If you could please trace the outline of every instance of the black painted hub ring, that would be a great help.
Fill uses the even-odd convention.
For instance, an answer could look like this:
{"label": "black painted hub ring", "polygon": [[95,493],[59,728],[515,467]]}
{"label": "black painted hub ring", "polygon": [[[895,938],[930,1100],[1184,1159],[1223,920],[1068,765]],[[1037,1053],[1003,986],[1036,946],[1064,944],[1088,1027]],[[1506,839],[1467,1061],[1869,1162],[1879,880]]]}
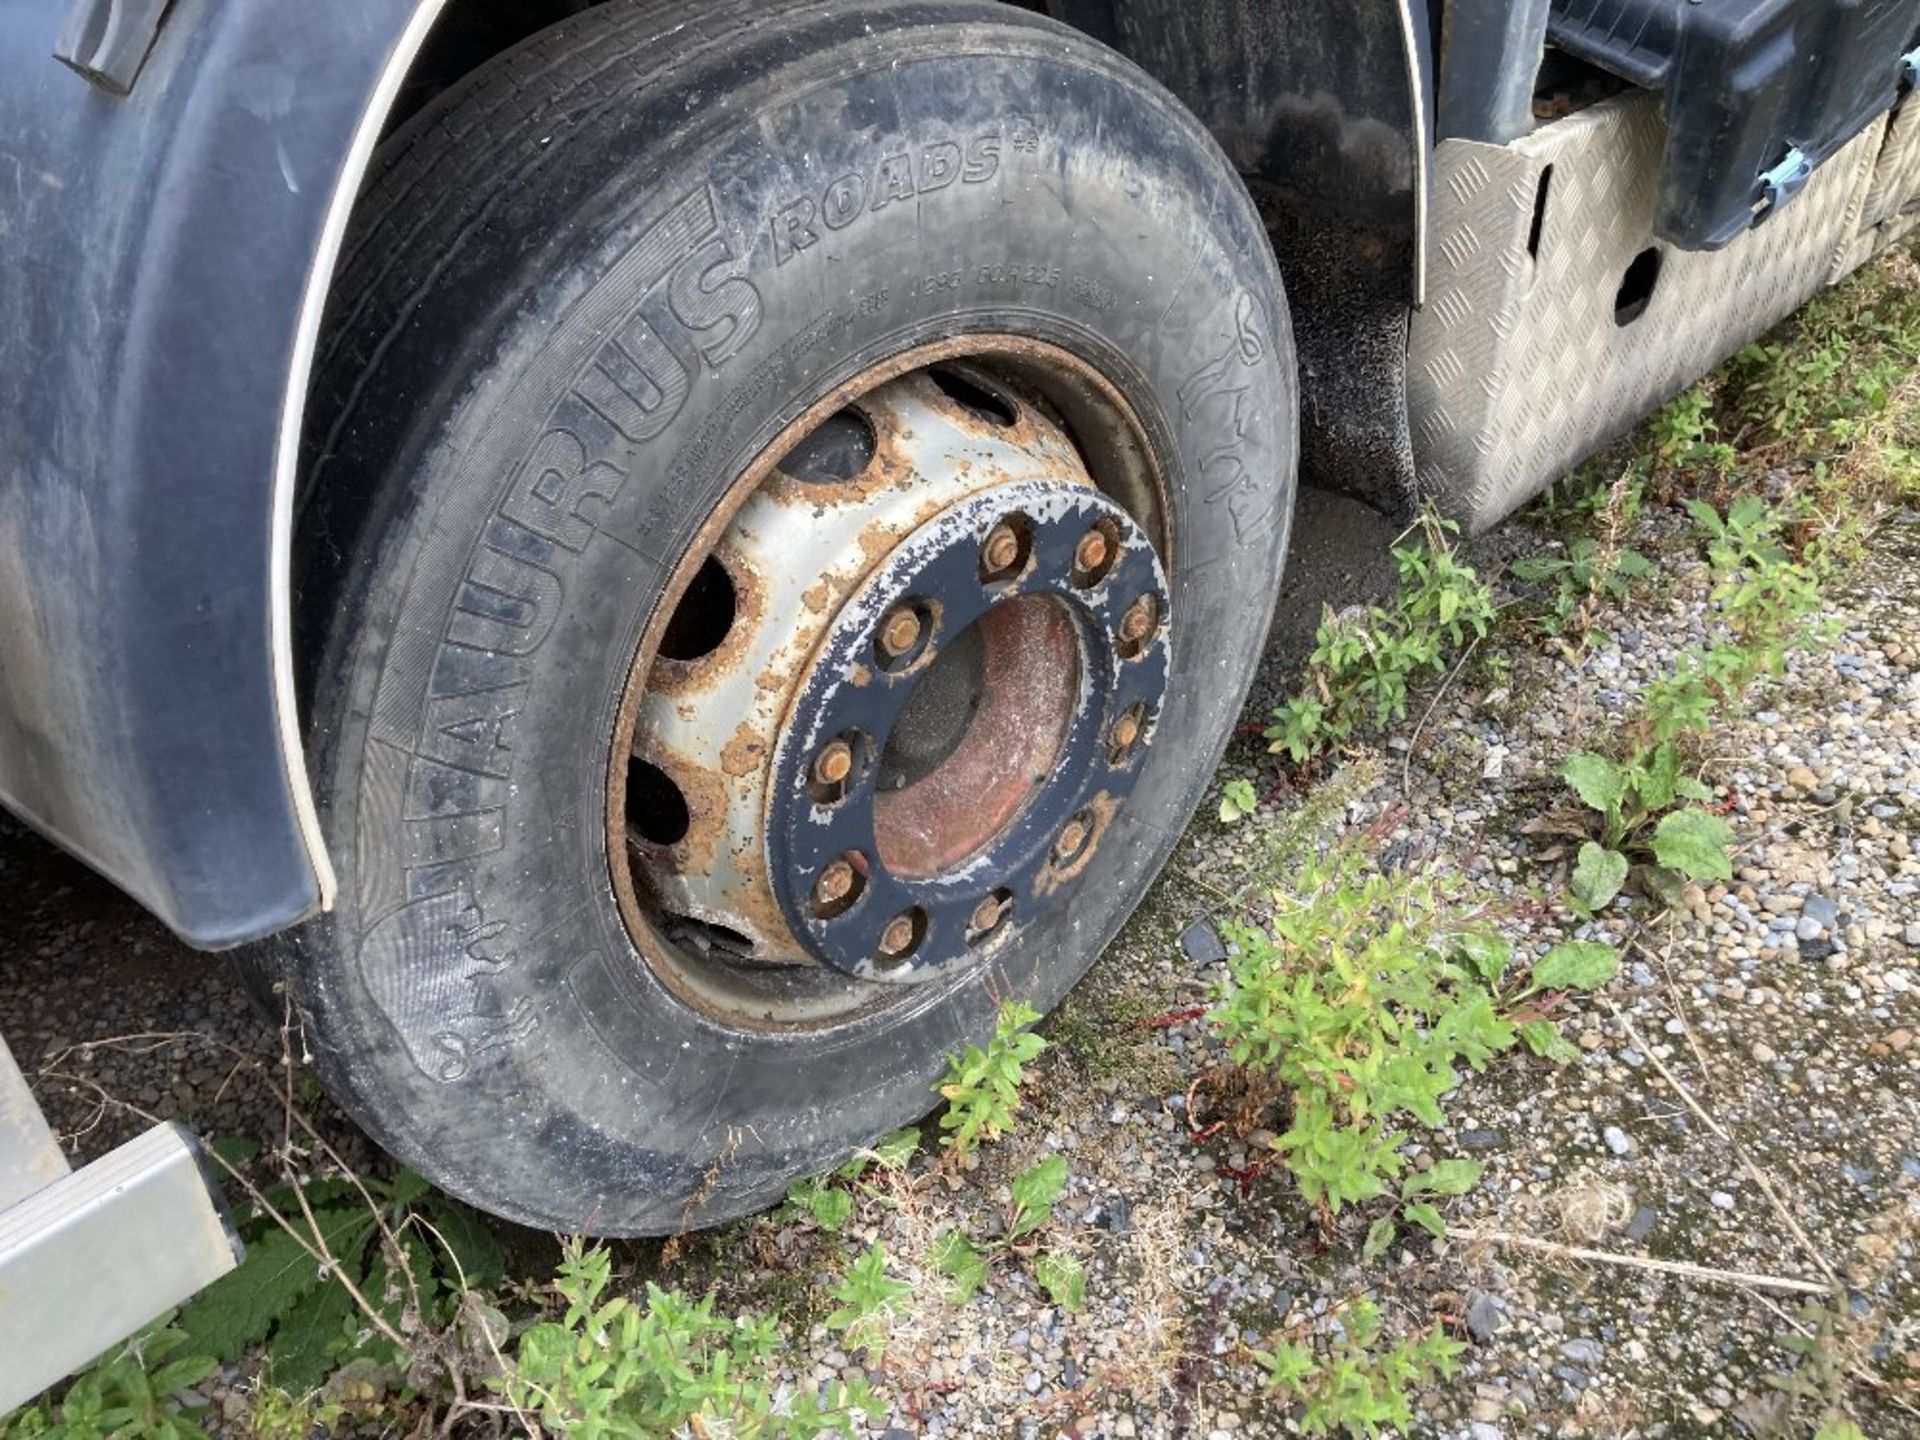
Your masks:
{"label": "black painted hub ring", "polygon": [[[900,982],[926,980],[985,954],[1070,894],[1135,783],[1168,680],[1170,595],[1162,568],[1145,534],[1119,506],[1091,488],[1023,480],[970,496],[926,522],[900,543],[835,618],[780,734],[774,760],[767,835],[774,891],[793,932],[818,960],[858,978]],[[882,857],[875,824],[877,762],[919,679],[947,645],[994,608],[1037,595],[1047,597],[1071,618],[1080,680],[1047,775],[997,833],[956,865],[930,874],[897,874]],[[927,624],[909,665],[894,673],[882,667],[876,646],[882,621],[909,604]],[[1010,579],[983,579],[981,547],[999,524],[1012,524],[1026,540],[1026,564]],[[822,788],[814,763],[823,748],[839,737],[854,737],[854,765],[844,784]],[[1077,564],[1076,550],[1097,530],[1112,551],[1094,580]],[[992,897],[1005,905],[1001,922],[981,930],[982,903]]]}

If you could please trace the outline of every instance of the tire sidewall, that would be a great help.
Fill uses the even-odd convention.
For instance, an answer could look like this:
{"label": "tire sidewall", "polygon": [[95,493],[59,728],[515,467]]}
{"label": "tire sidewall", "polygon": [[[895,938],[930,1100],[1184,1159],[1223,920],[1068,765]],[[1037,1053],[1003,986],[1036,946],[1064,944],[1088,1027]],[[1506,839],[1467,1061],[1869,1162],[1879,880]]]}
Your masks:
{"label": "tire sidewall", "polygon": [[[1225,742],[1265,636],[1291,512],[1295,397],[1286,309],[1263,231],[1227,162],[1176,104],[1126,64],[1048,28],[971,23],[898,29],[864,9],[865,28],[824,18],[680,82],[705,110],[634,153],[645,116],[569,140],[572,164],[605,163],[603,187],[567,218],[566,243],[524,247],[525,302],[470,343],[459,397],[419,432],[401,503],[365,547],[364,584],[341,609],[335,704],[315,709],[323,805],[343,879],[337,909],[303,937],[300,976],[325,1075],[390,1148],[450,1189],[527,1223],[618,1233],[660,1232],[764,1205],[790,1181],[926,1110],[946,1054],[986,1033],[1001,997],[1052,1006],[1111,938],[1170,851]],[[1134,794],[1068,903],[1027,927],[996,961],[863,1021],[813,1032],[751,1036],[710,1019],[664,987],[632,947],[608,881],[606,765],[630,663],[666,578],[734,477],[802,409],[867,367],[911,347],[977,331],[1057,343],[1094,363],[1134,406],[1158,453],[1172,513],[1173,680]],[[444,323],[459,315],[457,286],[446,287]]]}

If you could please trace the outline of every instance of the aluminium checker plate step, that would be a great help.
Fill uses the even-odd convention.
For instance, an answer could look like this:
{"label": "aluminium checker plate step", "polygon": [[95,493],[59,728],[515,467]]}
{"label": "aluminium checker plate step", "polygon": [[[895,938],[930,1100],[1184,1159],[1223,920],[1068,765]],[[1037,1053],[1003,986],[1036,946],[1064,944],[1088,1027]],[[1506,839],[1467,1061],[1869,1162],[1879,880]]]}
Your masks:
{"label": "aluminium checker plate step", "polygon": [[164,1122],[72,1173],[5,1044],[0,1039],[0,1418],[234,1268],[244,1252],[216,1189],[208,1182],[199,1146],[183,1127]]}
{"label": "aluminium checker plate step", "polygon": [[[1684,252],[1659,242],[1652,232],[1666,130],[1657,95],[1629,91],[1549,124],[1507,146],[1448,138],[1436,148],[1427,303],[1411,322],[1408,399],[1420,493],[1471,530],[1483,530],[1853,268],[1910,223],[1920,157],[1914,101],[1875,121],[1814,172],[1794,204],[1717,252]],[[1658,258],[1651,293],[1635,318],[1619,323],[1615,304],[1630,266],[1650,249]],[[1533,222],[1544,176],[1546,194],[1536,237]]]}

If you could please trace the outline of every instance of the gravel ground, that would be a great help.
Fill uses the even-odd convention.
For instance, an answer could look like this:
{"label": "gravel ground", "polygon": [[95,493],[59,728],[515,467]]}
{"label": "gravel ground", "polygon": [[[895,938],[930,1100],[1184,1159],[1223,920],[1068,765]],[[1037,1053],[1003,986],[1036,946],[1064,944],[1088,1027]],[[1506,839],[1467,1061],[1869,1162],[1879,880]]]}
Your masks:
{"label": "gravel ground", "polygon": [[[1585,927],[1558,906],[1566,860],[1522,827],[1558,801],[1557,767],[1704,630],[1704,574],[1676,543],[1663,558],[1658,596],[1614,615],[1580,673],[1510,623],[1484,649],[1509,663],[1466,666],[1414,731],[1406,727],[1302,796],[1284,784],[1256,738],[1236,742],[1222,774],[1252,778],[1268,801],[1253,820],[1229,828],[1202,814],[1134,922],[1054,1019],[1021,1129],[966,1172],[876,1181],[839,1237],[766,1216],[674,1248],[622,1247],[631,1265],[783,1312],[807,1333],[808,1381],[863,1370],[895,1401],[888,1437],[1296,1434],[1296,1421],[1262,1394],[1251,1350],[1335,1324],[1343,1302],[1370,1293],[1396,1330],[1440,1320],[1472,1344],[1454,1381],[1420,1396],[1415,1435],[1787,1435],[1773,1376],[1792,1370],[1805,1294],[1632,1268],[1621,1256],[1818,1282],[1827,1268],[1845,1279],[1851,1310],[1828,1352],[1882,1380],[1850,1391],[1869,1436],[1920,1434],[1920,1289],[1914,1256],[1920,1194],[1920,516],[1884,525],[1860,574],[1830,604],[1840,630],[1724,729],[1708,771],[1742,845],[1735,884],[1694,891],[1672,915],[1622,901]],[[1383,863],[1455,872],[1516,903],[1516,948],[1592,933],[1633,944],[1619,978],[1565,1021],[1577,1064],[1508,1056],[1450,1098],[1448,1130],[1419,1137],[1417,1157],[1472,1154],[1488,1167],[1479,1188],[1448,1206],[1453,1239],[1406,1242],[1364,1269],[1357,1262],[1363,1218],[1325,1234],[1282,1173],[1257,1166],[1270,1115],[1198,1144],[1186,1111],[1191,1085],[1225,1057],[1201,1020],[1155,1023],[1207,1000],[1223,973],[1204,926],[1249,864],[1307,823],[1304,813],[1375,836]],[[271,1144],[283,1124],[272,1092],[219,1046],[271,1058],[281,1047],[217,959],[186,951],[117,891],[8,821],[0,820],[0,1027],[80,1159],[124,1138],[142,1123],[98,1101],[95,1084],[150,1111]],[[1337,607],[1385,598],[1387,528],[1345,500],[1307,495],[1270,656],[1244,717],[1254,727],[1292,686],[1323,600]],[[1051,1305],[1018,1255],[1001,1261],[979,1295],[954,1307],[927,1257],[940,1228],[992,1231],[1012,1173],[1051,1150],[1072,1166],[1051,1244],[1075,1250],[1088,1266],[1087,1306],[1072,1316]],[[876,1237],[913,1288],[883,1353],[840,1350],[819,1320],[838,1255]],[[1486,572],[1552,541],[1524,516],[1468,550]],[[322,1103],[322,1124],[358,1162],[380,1163]],[[1616,1257],[1590,1261],[1485,1238],[1489,1231]],[[1675,533],[1672,514],[1653,511],[1648,549]],[[115,1036],[177,1032],[215,1038],[104,1043]]]}

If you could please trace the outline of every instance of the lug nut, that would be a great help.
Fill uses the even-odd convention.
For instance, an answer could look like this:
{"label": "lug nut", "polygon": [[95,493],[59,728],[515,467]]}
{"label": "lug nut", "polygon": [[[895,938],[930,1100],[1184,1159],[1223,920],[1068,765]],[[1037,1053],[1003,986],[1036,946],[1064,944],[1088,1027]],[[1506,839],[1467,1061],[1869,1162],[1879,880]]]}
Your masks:
{"label": "lug nut", "polygon": [[1111,735],[1112,743],[1115,750],[1123,753],[1132,747],[1140,735],[1141,725],[1139,715],[1132,710],[1128,710],[1118,717],[1112,728]]}
{"label": "lug nut", "polygon": [[820,783],[831,786],[840,784],[848,778],[853,768],[853,754],[851,746],[844,740],[837,739],[824,746],[816,757],[813,767],[814,776]]}
{"label": "lug nut", "polygon": [[832,906],[846,899],[852,892],[856,883],[857,875],[851,863],[846,858],[839,858],[829,863],[822,871],[816,881],[814,892],[816,901],[823,906]]}
{"label": "lug nut", "polygon": [[1156,604],[1151,594],[1139,597],[1124,614],[1119,626],[1119,637],[1127,643],[1136,645],[1147,639],[1153,632],[1156,622]]}
{"label": "lug nut", "polygon": [[990,578],[1002,576],[1010,572],[1019,557],[1021,539],[1011,527],[1003,522],[995,525],[986,538],[982,550],[982,560],[985,572]]}
{"label": "lug nut", "polygon": [[1119,642],[1123,659],[1132,659],[1140,653],[1160,620],[1152,595],[1141,595],[1119,619]]}
{"label": "lug nut", "polygon": [[1074,556],[1076,568],[1084,573],[1096,572],[1104,565],[1110,553],[1110,547],[1106,535],[1096,528],[1087,532],[1078,543]]}
{"label": "lug nut", "polygon": [[919,615],[911,605],[901,605],[883,621],[879,637],[879,644],[883,653],[890,658],[898,658],[910,652],[919,639],[922,627]]}
{"label": "lug nut", "polygon": [[998,925],[1006,905],[997,892],[983,898],[976,907],[971,917],[971,925],[974,931],[981,934],[992,930]]}
{"label": "lug nut", "polygon": [[893,918],[884,929],[880,938],[878,948],[881,955],[891,959],[904,958],[914,946],[916,926],[912,915],[904,913]]}
{"label": "lug nut", "polygon": [[1068,863],[1077,857],[1087,843],[1089,828],[1083,817],[1077,816],[1067,822],[1056,839],[1054,849],[1055,859],[1061,863]]}

